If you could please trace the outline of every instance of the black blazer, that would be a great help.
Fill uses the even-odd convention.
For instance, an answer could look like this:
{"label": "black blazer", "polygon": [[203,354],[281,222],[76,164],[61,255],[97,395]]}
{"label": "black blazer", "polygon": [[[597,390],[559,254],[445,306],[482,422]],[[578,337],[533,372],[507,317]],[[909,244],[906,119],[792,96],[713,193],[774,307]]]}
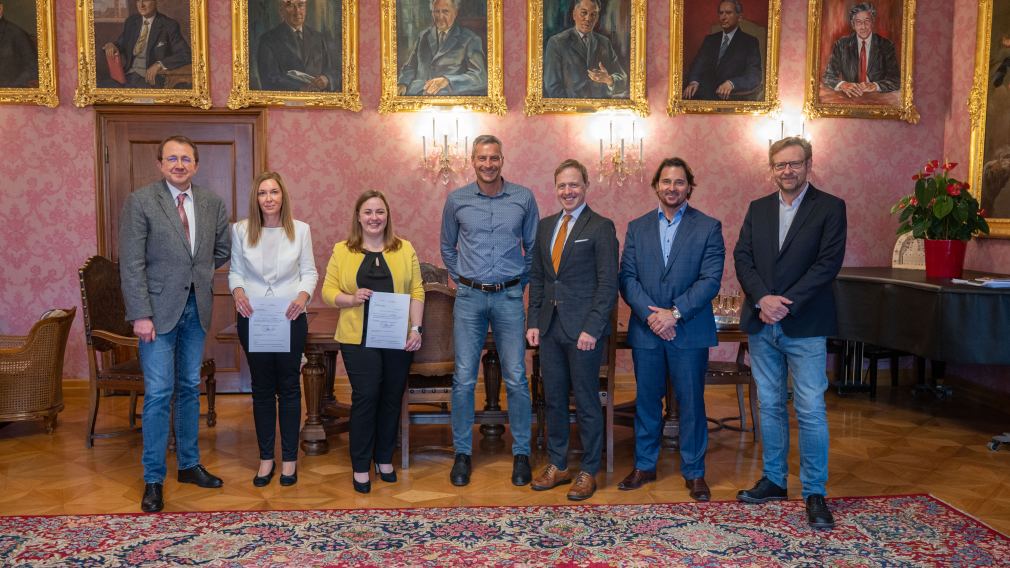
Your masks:
{"label": "black blazer", "polygon": [[570,340],[576,341],[582,330],[597,339],[610,333],[610,315],[616,303],[618,288],[618,244],[615,227],[611,220],[597,214],[587,205],[569,231],[562,253],[558,272],[555,273],[551,260],[552,236],[561,214],[557,213],[540,221],[535,242],[532,250],[533,260],[530,273],[529,307],[527,320],[529,328],[536,328],[546,334],[556,313],[561,329]]}
{"label": "black blazer", "polygon": [[[900,69],[894,44],[888,39],[873,33],[870,38],[870,48],[867,63],[867,80],[878,84],[881,92],[891,92],[900,89]],[[859,82],[859,58],[857,37],[854,33],[836,40],[821,82],[832,90],[840,81]]]}
{"label": "black blazer", "polygon": [[[190,48],[186,40],[182,35],[179,23],[173,19],[158,12],[154,16],[149,32],[146,53],[147,58],[146,62],[147,68],[160,61],[166,69],[173,69],[191,64],[192,60]],[[134,57],[133,52],[135,44],[139,38],[143,24],[143,19],[138,13],[130,16],[125,20],[123,31],[114,43],[121,52],[124,72],[128,72],[132,68]]]}
{"label": "black blazer", "polygon": [[846,239],[846,208],[843,200],[817,189],[811,183],[779,251],[778,244],[778,191],[750,203],[734,252],[734,258],[737,277],[746,296],[741,314],[741,328],[749,334],[759,333],[765,324],[759,318],[756,304],[765,294],[780,295],[793,301],[789,315],[781,321],[783,331],[790,337],[832,336],[838,330],[832,284],[843,263]]}
{"label": "black blazer", "polygon": [[[726,52],[720,61],[718,54],[723,35],[722,31],[707,35],[693,61],[684,83],[684,87],[696,80],[700,85],[694,99],[717,100],[716,90],[719,85],[728,80],[733,81],[734,93],[752,90],[761,85],[763,78],[761,57],[758,39],[738,28],[727,48]],[[758,100],[758,93],[745,97],[750,100]],[[735,100],[731,93],[730,99]]]}
{"label": "black blazer", "polygon": [[302,31],[304,53],[300,55],[296,34],[286,23],[282,22],[262,35],[259,41],[256,64],[262,90],[279,91],[301,91],[306,84],[287,75],[288,71],[295,70],[316,77],[324,74],[328,80],[327,92],[334,92],[342,90],[341,65],[337,57],[335,49],[327,35],[303,24]]}

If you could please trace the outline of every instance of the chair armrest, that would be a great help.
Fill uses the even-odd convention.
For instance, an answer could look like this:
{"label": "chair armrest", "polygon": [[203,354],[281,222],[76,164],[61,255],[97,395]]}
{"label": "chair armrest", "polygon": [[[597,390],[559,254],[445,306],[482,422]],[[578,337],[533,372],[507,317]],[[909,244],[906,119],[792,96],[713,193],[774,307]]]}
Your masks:
{"label": "chair armrest", "polygon": [[139,344],[139,338],[135,337],[128,337],[102,330],[93,330],[91,333],[92,336],[115,344],[130,347],[137,348]]}

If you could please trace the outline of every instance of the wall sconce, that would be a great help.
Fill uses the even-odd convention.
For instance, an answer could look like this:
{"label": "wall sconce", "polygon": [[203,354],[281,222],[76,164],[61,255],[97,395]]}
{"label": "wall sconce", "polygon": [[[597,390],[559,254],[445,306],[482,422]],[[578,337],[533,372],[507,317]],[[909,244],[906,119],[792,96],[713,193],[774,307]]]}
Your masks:
{"label": "wall sconce", "polygon": [[460,138],[459,117],[454,118],[454,138],[450,140],[447,126],[448,121],[441,121],[443,129],[438,130],[436,118],[432,116],[431,125],[431,135],[429,140],[427,134],[422,135],[422,157],[419,164],[422,179],[431,183],[440,183],[447,187],[454,177],[459,176],[465,183],[469,169],[468,153],[469,137]]}
{"label": "wall sconce", "polygon": [[802,113],[795,111],[784,111],[773,115],[769,115],[762,129],[761,138],[767,140],[769,147],[776,141],[791,136],[797,136],[810,141],[811,137],[806,134],[805,129],[805,118]]}
{"label": "wall sconce", "polygon": [[615,144],[614,129],[614,120],[609,120],[609,140],[606,145],[603,137],[599,137],[599,156],[598,179],[601,184],[606,178],[612,184],[616,181],[617,187],[622,187],[629,177],[637,176],[640,182],[644,180],[644,137],[636,137],[636,125],[634,120],[631,121],[631,129],[630,140],[619,132],[619,141]]}

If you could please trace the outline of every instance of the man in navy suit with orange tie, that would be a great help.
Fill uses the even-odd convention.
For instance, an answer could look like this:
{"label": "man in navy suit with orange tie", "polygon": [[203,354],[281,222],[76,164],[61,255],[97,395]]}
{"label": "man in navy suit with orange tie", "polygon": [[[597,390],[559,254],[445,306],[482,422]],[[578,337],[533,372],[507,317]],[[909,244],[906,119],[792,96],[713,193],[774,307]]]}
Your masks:
{"label": "man in navy suit with orange tie", "polygon": [[667,391],[667,382],[671,380],[680,411],[680,439],[681,471],[691,498],[707,502],[712,495],[704,477],[708,434],[704,400],[704,382],[708,360],[708,349],[718,344],[711,302],[720,289],[725,257],[725,246],[719,221],[688,205],[695,183],[693,172],[683,159],[675,157],[662,161],[651,183],[660,205],[629,224],[622,257],[619,280],[621,295],[632,311],[628,326],[628,342],[631,346],[636,379],[635,462],[633,470],[617,485],[620,490],[633,490],[656,478],[656,467],[662,433],[662,403]]}

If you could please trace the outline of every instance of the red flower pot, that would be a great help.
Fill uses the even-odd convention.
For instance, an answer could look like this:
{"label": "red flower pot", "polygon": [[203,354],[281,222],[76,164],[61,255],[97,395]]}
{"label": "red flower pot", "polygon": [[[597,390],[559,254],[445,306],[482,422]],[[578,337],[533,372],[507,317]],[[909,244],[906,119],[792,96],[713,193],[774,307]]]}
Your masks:
{"label": "red flower pot", "polygon": [[925,239],[925,253],[926,275],[930,278],[962,278],[964,263],[967,241],[957,240],[939,240]]}

